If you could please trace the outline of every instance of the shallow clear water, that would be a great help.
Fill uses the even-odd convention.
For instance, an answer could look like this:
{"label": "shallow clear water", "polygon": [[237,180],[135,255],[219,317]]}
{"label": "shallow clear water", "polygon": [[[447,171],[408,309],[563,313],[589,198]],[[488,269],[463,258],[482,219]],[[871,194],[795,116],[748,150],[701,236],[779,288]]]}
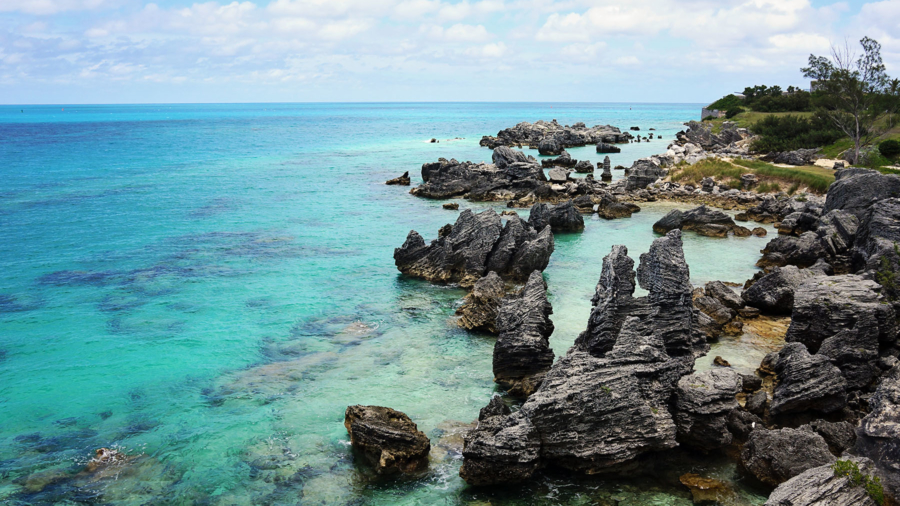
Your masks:
{"label": "shallow clear water", "polygon": [[[550,474],[524,487],[488,492],[468,489],[458,477],[460,434],[495,391],[490,368],[493,337],[460,331],[452,318],[464,291],[400,277],[391,256],[412,228],[428,239],[459,214],[382,182],[409,170],[416,185],[421,164],[441,157],[489,161],[490,151],[477,145],[480,137],[521,121],[541,119],[651,128],[669,140],[700,106],[647,104],[476,104],[344,104],[0,107],[0,414],[0,503],[43,504],[95,501],[110,504],[587,504],[602,500],[630,504],[689,504],[689,494],[670,478],[648,485],[617,480],[578,480]],[[563,354],[586,323],[602,260],[613,244],[626,244],[635,260],[655,239],[651,226],[672,204],[650,204],[629,220],[588,219],[585,233],[560,235],[547,274],[556,330],[550,340],[557,354]],[[384,404],[408,413],[433,440],[433,463],[427,476],[395,483],[374,482],[353,463],[342,421],[347,404]],[[750,277],[766,238],[709,239],[686,233],[685,250],[695,284],[715,279],[740,282]],[[77,474],[95,447],[117,446],[138,457],[113,477]],[[610,160],[616,166],[664,150],[666,141],[628,145]],[[737,355],[759,353],[757,347],[722,342],[717,347]],[[590,148],[574,148],[573,158],[601,161]],[[730,478],[734,467],[723,462],[707,472]],[[758,503],[760,497],[744,490],[741,503]],[[461,201],[461,208],[487,208]]]}

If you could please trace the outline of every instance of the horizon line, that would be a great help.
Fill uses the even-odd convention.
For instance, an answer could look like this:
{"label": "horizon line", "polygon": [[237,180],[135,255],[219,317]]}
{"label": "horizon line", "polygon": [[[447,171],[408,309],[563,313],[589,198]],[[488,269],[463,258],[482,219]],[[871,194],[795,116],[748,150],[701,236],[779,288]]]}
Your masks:
{"label": "horizon line", "polygon": [[703,105],[699,102],[613,102],[599,101],[595,102],[587,101],[495,101],[295,101],[280,101],[276,102],[123,102],[93,103],[87,102],[59,103],[10,103],[0,104],[0,107],[45,106],[95,106],[128,105],[136,106],[149,105],[287,105],[292,104],[296,105],[305,104],[464,104],[468,103],[477,104],[619,104],[626,105],[630,104],[637,105]]}

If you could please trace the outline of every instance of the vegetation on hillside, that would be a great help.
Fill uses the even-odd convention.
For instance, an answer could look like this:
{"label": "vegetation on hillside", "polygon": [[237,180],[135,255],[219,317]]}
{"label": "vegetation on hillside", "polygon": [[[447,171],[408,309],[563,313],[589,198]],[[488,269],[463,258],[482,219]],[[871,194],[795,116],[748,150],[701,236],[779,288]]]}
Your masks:
{"label": "vegetation on hillside", "polygon": [[759,136],[752,144],[751,149],[756,152],[774,152],[791,151],[803,148],[815,148],[833,143],[844,137],[843,133],[832,124],[828,118],[818,114],[808,117],[802,117],[793,115],[781,116],[767,116],[753,125],[753,132]]}
{"label": "vegetation on hillside", "polygon": [[759,179],[760,183],[756,190],[763,193],[775,191],[781,191],[782,187],[787,187],[793,193],[802,187],[816,193],[824,193],[835,179],[832,170],[812,166],[808,167],[796,167],[786,168],[755,160],[734,160],[730,162],[720,159],[710,158],[698,162],[692,165],[685,163],[680,164],[672,169],[670,176],[670,180],[686,184],[699,184],[705,177],[711,177],[732,187],[741,187],[741,175],[749,173],[755,174]]}

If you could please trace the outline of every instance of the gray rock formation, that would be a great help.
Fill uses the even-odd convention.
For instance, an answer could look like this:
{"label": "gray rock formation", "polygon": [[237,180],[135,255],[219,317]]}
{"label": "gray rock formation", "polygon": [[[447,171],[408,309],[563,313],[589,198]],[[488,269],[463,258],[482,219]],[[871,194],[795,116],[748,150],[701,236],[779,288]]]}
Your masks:
{"label": "gray rock formation", "polygon": [[402,175],[396,178],[386,181],[385,185],[401,185],[410,186],[411,182],[408,171]]}
{"label": "gray rock formation", "polygon": [[434,163],[427,163],[422,166],[422,174],[423,184],[411,190],[411,194],[425,198],[444,199],[458,197],[464,197],[474,200],[488,201],[517,199],[522,198],[546,185],[547,180],[541,167],[534,158],[526,156],[521,152],[501,146],[494,155],[494,164],[459,162],[455,159],[447,160],[443,158]]}
{"label": "gray rock formation", "polygon": [[659,179],[667,176],[667,171],[649,159],[641,159],[634,162],[631,168],[626,171],[627,177],[625,187],[626,191],[631,191],[645,188]]}
{"label": "gray rock formation", "polygon": [[545,159],[541,161],[542,167],[574,167],[578,162],[578,160],[573,159],[569,153],[565,150],[562,150],[561,154],[557,157],[552,159]]}
{"label": "gray rock formation", "polygon": [[714,298],[728,308],[736,311],[744,307],[744,302],[740,295],[720,281],[710,281],[704,287],[704,291],[706,295]]}
{"label": "gray rock formation", "polygon": [[596,145],[596,152],[600,154],[611,153],[620,153],[621,149],[614,145],[601,142]]}
{"label": "gray rock formation", "polygon": [[796,290],[806,281],[816,276],[817,272],[807,269],[800,269],[794,266],[786,266],[784,267],[777,267],[770,273],[762,277],[742,293],[742,300],[748,305],[759,309],[764,312],[772,314],[792,314]]}
{"label": "gray rock formation", "polygon": [[801,267],[809,267],[825,256],[825,250],[816,232],[809,231],[802,234],[798,237],[781,235],[771,240],[762,251],[764,256],[756,263],[757,267],[767,267],[793,265]]}
{"label": "gray rock formation", "polygon": [[857,432],[858,437],[856,449],[857,454],[874,460],[886,491],[895,498],[900,498],[900,366],[896,366],[883,376],[881,383],[869,402],[870,412],[861,422]]}
{"label": "gray rock formation", "polygon": [[497,272],[503,278],[515,282],[525,282],[534,270],[543,271],[547,266],[555,246],[553,233],[548,226],[538,231],[530,226],[517,215],[510,216],[499,237],[495,243],[487,260],[486,270]]}
{"label": "gray rock formation", "polygon": [[474,284],[473,290],[466,296],[462,305],[457,309],[456,314],[460,317],[458,321],[459,326],[468,330],[479,330],[492,333],[497,333],[497,316],[501,305],[501,301],[506,294],[503,280],[495,272],[491,271]]}
{"label": "gray rock formation", "polygon": [[848,422],[830,422],[823,420],[814,420],[807,426],[818,434],[823,437],[833,455],[839,457],[846,451],[854,447],[857,439],[856,434],[856,425]]}
{"label": "gray rock formation", "polygon": [[594,166],[590,161],[586,160],[582,160],[575,163],[574,169],[576,173],[594,173]]}
{"label": "gray rock formation", "polygon": [[734,122],[727,122],[723,123],[722,128],[719,134],[712,134],[712,125],[706,123],[694,121],[690,121],[687,125],[687,129],[676,134],[677,144],[684,145],[690,143],[698,146],[707,151],[718,151],[722,149],[728,148],[734,144],[750,137],[750,132],[744,128],[738,128]]}
{"label": "gray rock formation", "polygon": [[817,149],[799,149],[794,151],[775,153],[768,156],[769,159],[776,163],[798,166],[810,165],[816,161],[819,157]]}
{"label": "gray rock formation", "polygon": [[845,169],[838,171],[835,175],[837,180],[828,188],[824,211],[827,212],[838,209],[846,211],[856,216],[862,221],[867,209],[876,202],[890,198],[900,196],[900,177],[893,175],[885,175],[873,170],[859,169]]}
{"label": "gray rock formation", "polygon": [[771,486],[776,486],[810,469],[833,463],[836,459],[830,452],[824,439],[813,431],[785,428],[778,430],[769,430],[759,427],[752,431],[741,453],[741,461],[744,467],[760,481]]}
{"label": "gray rock formation", "polygon": [[779,352],[771,354],[775,356],[773,366],[778,382],[775,388],[770,410],[771,415],[781,415],[813,411],[828,413],[840,410],[847,405],[847,383],[838,368],[832,364],[827,357],[820,355],[810,355],[805,346],[799,343],[787,343]]}
{"label": "gray rock formation", "polygon": [[344,424],[348,431],[353,448],[359,451],[374,468],[378,474],[386,475],[400,473],[413,473],[427,469],[430,442],[427,436],[419,430],[406,414],[386,407],[353,405],[346,409]]}
{"label": "gray rock formation", "polygon": [[542,203],[535,204],[531,209],[529,219],[529,225],[535,229],[540,230],[549,225],[554,232],[576,232],[584,230],[584,220],[580,213],[577,211],[571,201],[568,201],[557,205],[549,205]]}
{"label": "gray rock formation", "polygon": [[[772,493],[764,506],[876,506],[876,502],[869,497],[864,487],[853,484],[848,476],[836,476],[831,464],[825,464],[805,471],[778,486]],[[871,474],[873,470],[872,462],[867,459],[852,458],[848,460],[857,464],[862,472],[866,474]]]}
{"label": "gray rock formation", "polygon": [[628,133],[624,133],[618,128],[607,125],[599,125],[592,127],[588,127],[583,123],[577,123],[571,126],[560,125],[554,120],[550,122],[538,121],[534,123],[522,122],[513,127],[501,130],[496,137],[485,136],[480,140],[480,145],[493,149],[499,146],[528,146],[535,149],[539,147],[541,141],[545,139],[552,139],[562,148],[581,146],[602,142],[609,143],[626,143],[634,137]]}
{"label": "gray rock formation", "polygon": [[896,271],[900,265],[900,245],[900,223],[897,218],[900,217],[900,198],[889,198],[877,202],[869,207],[862,216],[852,254],[854,268],[858,270],[864,270],[886,271],[885,267]]}
{"label": "gray rock formation", "polygon": [[735,224],[731,217],[721,211],[703,205],[688,211],[672,210],[653,225],[654,232],[664,234],[671,230],[678,229],[685,231],[693,231],[701,235],[717,237],[724,237],[730,232],[740,236],[750,236],[750,230]]}
{"label": "gray rock formation", "polygon": [[549,337],[555,328],[549,317],[553,309],[547,299],[546,286],[540,271],[533,271],[521,293],[504,300],[496,320],[499,336],[493,351],[493,366],[494,380],[515,397],[527,397],[535,391],[552,365],[554,354],[549,344]]}
{"label": "gray rock formation", "polygon": [[551,137],[546,137],[540,141],[538,145],[538,150],[541,155],[560,155],[564,147],[555,138]]}
{"label": "gray rock formation", "polygon": [[[460,474],[469,484],[494,484],[526,480],[540,467],[550,465],[588,473],[598,473],[618,469],[644,453],[676,447],[676,427],[668,406],[678,380],[691,370],[694,358],[693,319],[688,268],[684,261],[679,230],[655,241],[649,252],[643,255],[637,277],[650,295],[629,302],[620,310],[627,311],[612,347],[600,356],[587,350],[589,343],[576,343],[567,354],[555,363],[537,391],[531,395],[519,411],[506,417],[492,417],[489,424],[483,422],[467,436],[463,453],[464,461]],[[628,272],[624,248],[616,248],[604,267],[598,297],[632,298],[634,274]]]}
{"label": "gray rock formation", "polygon": [[727,427],[728,418],[731,411],[739,407],[735,396],[742,390],[742,381],[740,375],[730,368],[718,368],[685,376],[678,381],[676,393],[677,397],[675,421],[677,426],[679,442],[706,451],[717,449],[731,444],[733,437]]}

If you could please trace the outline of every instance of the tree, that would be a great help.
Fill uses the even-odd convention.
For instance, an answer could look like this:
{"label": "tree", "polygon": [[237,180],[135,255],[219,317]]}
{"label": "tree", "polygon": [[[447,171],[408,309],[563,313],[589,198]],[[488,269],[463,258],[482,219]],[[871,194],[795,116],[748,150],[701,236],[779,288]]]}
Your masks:
{"label": "tree", "polygon": [[881,45],[876,41],[865,36],[860,42],[863,52],[857,59],[846,42],[843,48],[832,46],[832,58],[810,55],[807,67],[801,69],[805,77],[817,80],[817,89],[821,92],[819,104],[824,114],[845,134],[854,142],[854,149],[851,162],[858,163],[861,148],[867,146],[876,138],[875,123],[879,113],[877,103],[888,79],[880,53]]}
{"label": "tree", "polygon": [[889,118],[888,120],[889,128],[893,128],[893,116],[900,108],[900,79],[895,78],[887,82],[884,91],[883,99],[884,103],[883,107]]}

